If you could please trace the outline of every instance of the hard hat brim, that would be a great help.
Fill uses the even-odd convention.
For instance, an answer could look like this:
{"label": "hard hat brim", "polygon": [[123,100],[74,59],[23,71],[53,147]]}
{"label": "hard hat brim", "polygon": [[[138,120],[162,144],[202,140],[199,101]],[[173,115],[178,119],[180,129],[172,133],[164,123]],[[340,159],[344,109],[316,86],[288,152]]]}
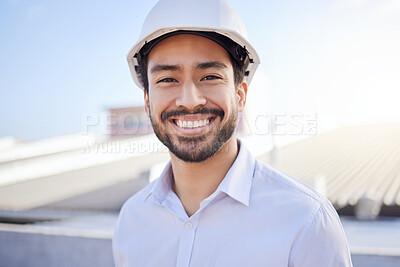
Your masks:
{"label": "hard hat brim", "polygon": [[[246,70],[248,74],[245,79],[249,85],[251,81],[256,69],[260,63],[259,57],[256,51],[247,40],[237,33],[228,29],[214,29],[198,27],[184,27],[180,28],[176,27],[174,28],[163,28],[156,31],[148,35],[140,40],[132,47],[127,56],[127,59],[132,76],[134,81],[138,87],[143,88],[136,70],[139,62],[137,56],[139,52],[145,45],[158,38],[160,41],[173,35],[180,34],[179,31],[190,32],[194,34],[200,35],[213,40],[220,44],[222,46],[230,53],[224,43],[209,37],[211,36],[201,33],[208,32],[212,32],[224,36],[228,38],[246,50],[249,58],[249,63]],[[151,45],[149,52],[156,44],[156,42],[152,47]],[[163,35],[166,38],[162,38]]]}

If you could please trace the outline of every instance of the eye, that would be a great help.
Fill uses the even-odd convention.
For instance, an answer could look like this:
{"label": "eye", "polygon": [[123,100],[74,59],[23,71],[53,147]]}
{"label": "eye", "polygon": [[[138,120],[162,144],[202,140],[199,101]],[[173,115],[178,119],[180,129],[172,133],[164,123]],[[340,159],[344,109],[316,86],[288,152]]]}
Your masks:
{"label": "eye", "polygon": [[169,83],[178,81],[173,78],[162,78],[164,79],[159,79],[161,80],[157,81],[157,85],[159,83]]}
{"label": "eye", "polygon": [[200,80],[207,80],[205,81],[210,80],[222,79],[220,77],[213,75],[208,75],[204,77]]}

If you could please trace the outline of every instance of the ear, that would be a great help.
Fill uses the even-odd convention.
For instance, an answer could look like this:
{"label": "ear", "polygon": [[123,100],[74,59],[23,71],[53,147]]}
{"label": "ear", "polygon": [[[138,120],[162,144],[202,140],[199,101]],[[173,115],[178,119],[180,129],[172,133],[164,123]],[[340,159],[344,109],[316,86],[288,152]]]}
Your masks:
{"label": "ear", "polygon": [[145,110],[146,113],[148,117],[150,117],[149,104],[149,98],[148,94],[144,88],[143,90],[144,94]]}
{"label": "ear", "polygon": [[242,81],[239,85],[237,91],[238,107],[238,111],[240,112],[244,111],[244,109],[246,102],[248,86],[246,81]]}

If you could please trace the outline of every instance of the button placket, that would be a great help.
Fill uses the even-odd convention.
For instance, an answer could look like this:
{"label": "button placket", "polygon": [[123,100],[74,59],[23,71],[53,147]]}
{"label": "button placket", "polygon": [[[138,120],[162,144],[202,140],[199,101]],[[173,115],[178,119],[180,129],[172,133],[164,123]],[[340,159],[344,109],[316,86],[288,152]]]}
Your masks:
{"label": "button placket", "polygon": [[194,245],[197,225],[198,225],[198,216],[195,216],[195,218],[191,217],[190,219],[185,222],[183,222],[182,229],[180,233],[180,239],[178,255],[177,260],[177,267],[186,267],[190,265],[190,262],[192,254],[192,250]]}

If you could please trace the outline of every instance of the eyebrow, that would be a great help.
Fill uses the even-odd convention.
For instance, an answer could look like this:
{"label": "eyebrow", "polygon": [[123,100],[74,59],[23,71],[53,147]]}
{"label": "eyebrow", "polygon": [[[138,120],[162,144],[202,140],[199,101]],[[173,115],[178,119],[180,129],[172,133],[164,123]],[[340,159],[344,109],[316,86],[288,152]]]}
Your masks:
{"label": "eyebrow", "polygon": [[162,71],[172,71],[181,70],[183,66],[177,65],[159,64],[154,66],[153,66],[150,71],[150,73],[154,73]]}
{"label": "eyebrow", "polygon": [[[163,64],[160,64],[153,66],[150,71],[150,73],[154,73],[162,71],[174,71],[181,70],[184,68],[180,65],[173,65]],[[224,64],[222,62],[216,61],[212,61],[208,62],[198,63],[195,68],[198,69],[205,69],[212,68],[223,69],[227,69],[228,67]]]}
{"label": "eyebrow", "polygon": [[206,62],[197,64],[196,67],[198,69],[217,68],[218,69],[227,69],[228,67],[224,64],[222,62],[216,61],[209,61],[211,62]]}

